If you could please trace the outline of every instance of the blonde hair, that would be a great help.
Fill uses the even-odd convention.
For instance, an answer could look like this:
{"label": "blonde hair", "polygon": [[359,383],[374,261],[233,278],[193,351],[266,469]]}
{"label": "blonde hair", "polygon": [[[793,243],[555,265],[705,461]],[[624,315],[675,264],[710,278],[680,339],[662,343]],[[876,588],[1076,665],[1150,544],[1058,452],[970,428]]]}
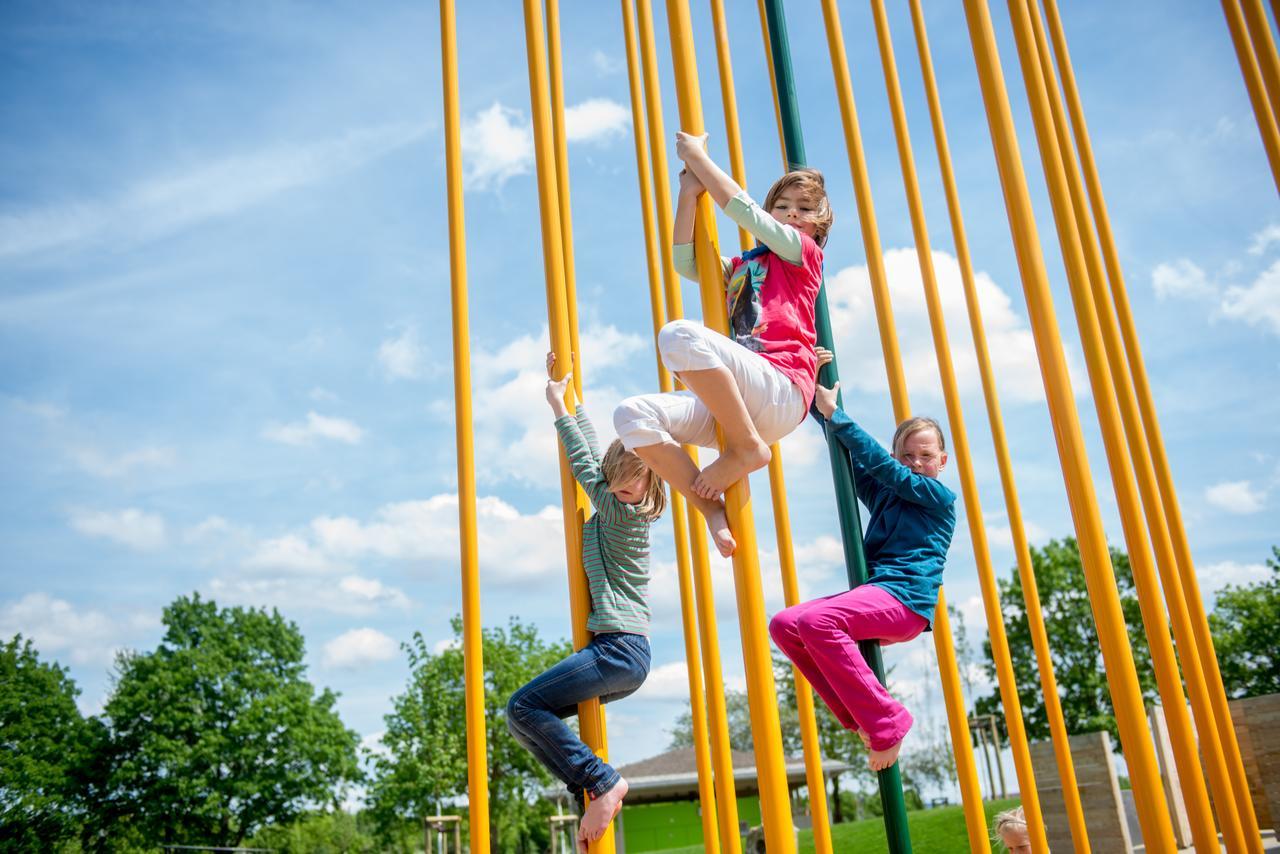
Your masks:
{"label": "blonde hair", "polygon": [[1008,830],[1028,830],[1023,806],[1019,806],[1000,813],[993,817],[993,828],[994,840],[1004,845],[1004,833]]}
{"label": "blonde hair", "polygon": [[945,438],[941,427],[938,421],[930,417],[922,416],[916,416],[907,419],[900,423],[895,432],[892,443],[892,453],[896,456],[900,451],[901,446],[911,435],[924,430],[933,430],[938,437],[939,449],[945,452]]}
{"label": "blonde hair", "polygon": [[655,520],[665,511],[667,500],[663,481],[633,452],[626,450],[620,439],[615,439],[607,448],[601,462],[601,471],[607,483],[611,486],[629,481],[645,474],[649,475],[648,484],[644,496],[641,501],[633,505],[639,514]]}
{"label": "blonde hair", "polygon": [[834,218],[825,188],[824,177],[819,170],[808,168],[803,168],[786,173],[775,182],[766,195],[763,207],[766,212],[771,212],[779,196],[782,192],[792,189],[799,191],[802,199],[812,204],[814,209],[807,219],[815,226],[814,240],[820,246],[824,246]]}

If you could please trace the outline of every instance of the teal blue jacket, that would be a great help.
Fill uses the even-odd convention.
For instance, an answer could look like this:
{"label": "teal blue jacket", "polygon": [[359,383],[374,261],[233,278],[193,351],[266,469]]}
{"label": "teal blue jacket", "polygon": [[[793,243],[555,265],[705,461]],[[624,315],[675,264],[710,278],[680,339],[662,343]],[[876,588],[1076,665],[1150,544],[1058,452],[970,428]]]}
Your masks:
{"label": "teal blue jacket", "polygon": [[858,498],[870,511],[863,540],[869,573],[868,582],[884,589],[909,609],[932,623],[946,556],[955,528],[955,494],[936,479],[915,473],[898,461],[838,407],[827,422],[827,430],[849,450]]}

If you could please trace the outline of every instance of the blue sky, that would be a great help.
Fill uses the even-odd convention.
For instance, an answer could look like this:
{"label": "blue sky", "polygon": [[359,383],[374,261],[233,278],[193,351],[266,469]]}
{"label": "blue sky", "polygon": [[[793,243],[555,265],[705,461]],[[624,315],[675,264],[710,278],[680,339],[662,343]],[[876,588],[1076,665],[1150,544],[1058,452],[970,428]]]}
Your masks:
{"label": "blue sky", "polygon": [[[446,643],[460,607],[438,22],[434,4],[11,3],[0,9],[0,348],[0,635],[28,634],[44,655],[71,667],[89,713],[102,708],[115,649],[154,647],[163,605],[195,590],[226,604],[276,606],[305,631],[312,680],[340,691],[342,718],[373,745],[409,673],[398,645],[419,629],[430,643]],[[1279,529],[1280,465],[1274,444],[1280,409],[1280,209],[1220,10],[1202,3],[1069,3],[1065,21],[1186,519],[1207,597],[1226,582],[1258,579]],[[485,625],[518,616],[555,638],[569,633],[553,429],[542,395],[545,311],[521,13],[516,4],[461,3],[459,24]],[[565,4],[563,36],[575,236],[588,403],[606,437],[614,401],[655,385],[619,9],[609,4]],[[1025,513],[1035,543],[1072,533],[964,23],[958,8],[931,3],[928,23]],[[826,261],[848,409],[881,437],[893,428],[832,80],[816,3],[787,5],[809,161],[825,171],[837,219]],[[944,415],[869,10],[846,2],[843,23],[914,408]],[[996,570],[1006,576],[1013,561],[907,17],[896,10],[891,19]],[[654,530],[654,674],[640,694],[609,711],[613,758],[626,763],[661,751],[686,691],[669,525]],[[807,423],[783,444],[802,591],[811,597],[843,588],[833,501],[816,428]],[[1010,90],[1108,533],[1123,546],[1003,7],[993,9]],[[753,3],[728,3],[750,187],[761,193],[777,175],[778,142]],[[931,727],[943,716],[927,638],[889,651],[900,687]],[[983,617],[966,528],[960,524],[945,581],[977,635]],[[712,155],[724,157],[711,31],[701,3],[693,11]],[[715,564],[726,682],[742,684],[729,567]],[[754,483],[769,611],[782,603],[765,479]],[[678,127],[665,36],[659,47],[668,135]]]}

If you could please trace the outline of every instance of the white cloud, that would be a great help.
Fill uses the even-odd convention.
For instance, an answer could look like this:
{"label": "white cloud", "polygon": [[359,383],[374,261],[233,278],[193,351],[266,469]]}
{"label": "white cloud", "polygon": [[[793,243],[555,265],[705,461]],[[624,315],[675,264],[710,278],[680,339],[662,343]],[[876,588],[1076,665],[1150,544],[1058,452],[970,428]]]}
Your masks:
{"label": "white cloud", "polygon": [[134,618],[122,624],[99,611],[79,609],[68,602],[38,591],[0,608],[0,637],[7,639],[18,633],[30,638],[43,655],[51,657],[67,657],[74,664],[106,664],[110,662],[128,634],[133,630],[152,627],[152,621]]}
{"label": "white cloud", "polygon": [[680,660],[663,664],[652,668],[644,683],[633,696],[634,699],[656,701],[678,701],[687,702],[690,695],[687,660]]}
{"label": "white cloud", "polygon": [[495,102],[487,109],[464,121],[461,136],[466,173],[464,183],[467,188],[476,190],[499,189],[509,178],[530,172],[534,158],[534,144],[531,126],[520,111]]}
{"label": "white cloud", "polygon": [[255,152],[210,160],[185,172],[146,179],[110,200],[83,200],[0,215],[0,257],[13,257],[54,250],[67,251],[91,245],[114,246],[151,241],[212,218],[229,215],[267,200],[289,190],[321,182],[353,170],[424,137],[429,129],[425,124],[390,124],[351,130],[330,139],[307,142],[292,141]]}
{"label": "white cloud", "polygon": [[296,446],[309,445],[316,439],[330,439],[350,444],[358,444],[362,440],[363,431],[357,424],[345,419],[320,415],[313,411],[307,413],[305,421],[286,424],[269,424],[262,430],[262,436],[269,440]]}
{"label": "white cloud", "polygon": [[318,403],[337,403],[340,399],[337,394],[325,388],[317,386],[311,389],[308,394],[309,399]]}
{"label": "white cloud", "polygon": [[65,408],[43,401],[31,401],[18,397],[7,397],[3,398],[12,406],[20,412],[29,414],[48,422],[56,422],[62,420],[67,414]]}
{"label": "white cloud", "polygon": [[1266,492],[1254,488],[1248,480],[1217,483],[1207,488],[1205,495],[1207,500],[1216,507],[1229,513],[1241,515],[1253,514],[1263,509],[1266,496]]}
{"label": "white cloud", "polygon": [[565,109],[565,133],[567,142],[602,142],[625,133],[630,123],[630,111],[615,101],[603,98],[593,98]]}
{"label": "white cloud", "polygon": [[[844,268],[827,279],[834,334],[843,365],[858,367],[842,375],[843,388],[874,392],[888,391],[867,267],[861,265]],[[986,273],[978,272],[974,275],[993,366],[1002,399],[1015,402],[1034,402],[1045,398],[1031,329],[1013,311],[1012,300]],[[941,390],[916,251],[909,248],[886,250],[884,258],[897,335],[909,389],[941,400]],[[933,262],[948,332],[957,381],[962,394],[980,391],[980,377],[968,324],[959,262],[947,252],[933,251]],[[1079,396],[1089,393],[1086,377],[1069,353],[1068,364],[1074,390]]]}
{"label": "white cloud", "polygon": [[259,544],[243,563],[246,568],[306,573],[325,573],[338,568],[325,553],[303,538],[291,534],[267,540]]}
{"label": "white cloud", "polygon": [[432,646],[432,654],[439,655],[447,650],[460,648],[461,644],[457,638],[446,638],[435,642]]}
{"label": "white cloud", "polygon": [[225,536],[234,530],[230,522],[221,516],[213,515],[206,518],[195,525],[187,528],[183,534],[183,541],[189,543],[198,543]]}
{"label": "white cloud", "polygon": [[286,577],[258,578],[214,578],[208,585],[208,595],[226,604],[287,608],[290,612],[303,611],[318,611],[355,616],[371,616],[386,607],[405,609],[411,604],[409,598],[399,589],[383,585],[380,581],[354,575],[345,577],[336,585],[328,583],[317,584],[313,578],[295,575]]}
{"label": "white cloud", "polygon": [[1180,258],[1171,263],[1159,263],[1152,272],[1152,282],[1155,293],[1159,299],[1183,298],[1211,298],[1216,296],[1217,290],[1200,267],[1188,259]]}
{"label": "white cloud", "polygon": [[625,67],[624,63],[619,59],[612,56],[597,48],[593,50],[590,57],[593,66],[600,74],[614,74],[622,71]]}
{"label": "white cloud", "polygon": [[167,541],[165,521],[160,517],[135,508],[130,508],[118,511],[77,510],[72,513],[71,524],[74,529],[87,536],[105,538],[139,551],[151,551],[163,547]]}
{"label": "white cloud", "polygon": [[1250,286],[1229,286],[1222,295],[1221,312],[1225,317],[1242,320],[1250,325],[1260,326],[1274,334],[1280,335],[1280,261],[1276,261],[1258,276]]}
{"label": "white cloud", "polygon": [[399,335],[381,342],[378,352],[378,361],[391,378],[414,379],[422,376],[424,365],[424,352],[415,327],[406,327]]}
{"label": "white cloud", "polygon": [[1229,560],[1197,567],[1197,576],[1201,580],[1202,594],[1215,592],[1228,585],[1236,585],[1245,586],[1268,580],[1272,576],[1272,572],[1268,566],[1262,563],[1252,563],[1244,564]]}
{"label": "white cloud", "polygon": [[1280,242],[1280,223],[1272,223],[1253,235],[1252,241],[1247,251],[1251,255],[1258,256],[1264,254],[1269,247],[1274,243]]}
{"label": "white cloud", "polygon": [[114,478],[123,476],[138,468],[172,466],[176,457],[172,448],[153,446],[146,446],[135,450],[112,456],[92,448],[80,448],[72,450],[72,456],[82,469],[95,476],[107,478]]}
{"label": "white cloud", "polygon": [[351,630],[327,642],[323,649],[323,661],[326,667],[352,669],[379,662],[393,659],[397,653],[398,647],[395,641],[384,633],[371,628],[361,628]]}

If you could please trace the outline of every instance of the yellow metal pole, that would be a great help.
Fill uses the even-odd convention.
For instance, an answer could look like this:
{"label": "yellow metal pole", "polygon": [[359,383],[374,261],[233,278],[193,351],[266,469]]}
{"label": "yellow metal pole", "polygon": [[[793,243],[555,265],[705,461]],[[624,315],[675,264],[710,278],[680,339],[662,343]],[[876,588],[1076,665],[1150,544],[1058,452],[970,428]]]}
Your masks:
{"label": "yellow metal pole", "polygon": [[[545,38],[540,0],[524,0],[524,13],[540,215],[551,344],[559,365],[571,365],[567,300],[564,285],[564,260],[553,144],[550,125]],[[560,465],[572,626],[574,649],[581,649],[591,640],[586,625],[590,604],[581,550],[581,528],[585,515],[585,503],[568,467],[567,459],[561,453]],[[583,741],[601,757],[608,755],[603,732],[603,716],[597,699],[579,704],[579,729]],[[615,842],[611,823],[605,834],[593,847],[594,854],[613,854]]]}
{"label": "yellow metal pole", "polygon": [[564,106],[558,0],[545,0],[546,9],[547,48],[551,102],[552,134],[555,156],[555,163],[564,265],[564,283],[568,316],[568,327],[573,364],[573,383],[579,400],[583,399],[583,376],[577,312],[575,259],[571,211],[567,147],[567,139],[564,124]]}
{"label": "yellow metal pole", "polygon": [[946,132],[920,0],[911,0],[910,5],[923,78],[965,296],[966,304],[1005,502],[1041,685],[1073,846],[1077,854],[1087,854],[1091,850],[1064,718],[1026,534],[989,352]]}
{"label": "yellow metal pole", "polygon": [[782,131],[783,122],[778,94],[777,80],[770,40],[765,0],[757,0],[758,13],[763,40],[763,47],[771,85],[770,89],[779,133],[779,142],[781,150],[781,159],[785,170],[789,171],[785,140]]}
{"label": "yellow metal pole", "polygon": [[1275,116],[1268,102],[1260,70],[1247,34],[1240,0],[1221,0],[1229,31],[1239,62],[1249,98],[1254,111],[1264,147],[1276,185],[1280,190],[1280,130],[1277,126]]}
{"label": "yellow metal pole", "polygon": [[966,15],[1029,311],[1071,510],[1075,521],[1090,600],[1098,630],[1121,741],[1132,780],[1144,839],[1149,850],[1174,851],[1175,845],[1145,716],[1139,685],[1088,464],[1087,454],[1068,376],[1029,195],[1019,153],[986,0],[965,0]]}
{"label": "yellow metal pole", "polygon": [[887,18],[882,0],[870,0],[921,275],[926,304],[961,483],[961,488],[988,626],[989,640],[1030,838],[1034,851],[1048,848],[1019,696],[1003,619],[1000,597],[991,559],[963,413],[934,267],[930,242]]}
{"label": "yellow metal pole", "polygon": [[[1136,394],[1146,442],[1155,471],[1156,482],[1173,549],[1201,669],[1204,675],[1220,745],[1223,751],[1244,836],[1252,851],[1260,851],[1260,834],[1206,616],[1191,553],[1176,494],[1124,280],[1124,276],[1110,222],[1056,0],[1046,0],[1046,12],[1072,124],[1101,245],[1110,289]],[[1179,640],[1180,649],[1192,646]]]}
{"label": "yellow metal pole", "polygon": [[[829,854],[833,851],[821,754],[812,690],[798,669],[793,667],[797,705],[797,713],[804,757],[815,850],[819,854]],[[726,19],[722,0],[710,0],[728,148],[732,175],[741,188],[747,186]],[[799,593],[780,443],[771,445],[771,458],[768,468],[771,498],[784,599],[786,606],[799,604]],[[753,247],[749,232],[739,227],[740,248],[744,252]],[[767,50],[767,54],[772,66],[772,52]]]}
{"label": "yellow metal pole", "polygon": [[[771,852],[794,852],[795,842],[771,661],[748,480],[731,485],[725,495],[727,516],[738,543],[733,562],[740,630],[766,847]],[[682,0],[668,0],[667,9],[681,124],[687,133],[702,134],[704,129],[692,34],[687,3]],[[704,193],[699,202],[695,239],[704,322],[711,328],[723,333],[728,331],[723,279],[711,200]]]}
{"label": "yellow metal pole", "polygon": [[449,226],[455,410],[455,433],[457,453],[460,554],[461,569],[465,703],[468,770],[468,795],[470,839],[474,851],[489,850],[489,822],[487,745],[484,699],[484,677],[478,569],[477,524],[470,363],[470,348],[465,229],[455,11],[453,0],[440,0],[446,163],[446,179]]}
{"label": "yellow metal pole", "polygon": [[[696,610],[689,549],[688,521],[683,495],[671,489],[671,505],[681,606],[681,615],[690,697],[693,743],[698,779],[704,849],[711,854],[719,854],[720,850],[716,818],[715,797],[705,699],[703,688]],[[649,145],[642,97],[633,0],[621,0],[631,110],[649,286],[652,323],[655,338],[666,317],[657,245],[659,240],[655,219],[650,171]],[[656,360],[660,389],[665,392],[673,390],[672,378],[658,355]]]}
{"label": "yellow metal pole", "polygon": [[[685,508],[694,576],[694,583],[707,703],[711,753],[715,787],[715,809],[721,849],[728,854],[739,854],[741,847],[738,811],[714,598],[705,525],[694,507],[686,503]],[[651,152],[652,175],[658,220],[659,245],[668,320],[683,318],[681,283],[675,272],[672,257],[673,216],[670,205],[670,176],[666,154],[666,136],[662,113],[661,94],[650,0],[637,0],[637,17]],[[685,449],[697,465],[697,449],[686,445]]]}
{"label": "yellow metal pole", "polygon": [[[1200,745],[1208,761],[1210,781],[1221,806],[1218,810],[1229,849],[1242,848],[1241,831],[1208,702],[1163,516],[1155,492],[1154,477],[1141,435],[1141,426],[1114,319],[1105,296],[1104,274],[1070,140],[1035,0],[1021,3],[1021,15],[1015,13],[1015,35],[1026,58],[1038,63],[1040,110],[1037,119],[1045,118],[1045,140],[1054,151],[1045,160],[1060,169],[1069,196],[1060,206],[1060,230],[1074,230],[1074,247],[1081,253],[1072,257],[1072,290],[1082,337],[1088,339],[1086,350],[1103,430],[1112,434],[1105,439],[1152,655],[1193,835],[1199,850],[1217,851],[1217,834],[1190,718],[1159,594],[1159,585],[1146,537],[1149,530],[1176,637],[1182,650],[1187,689],[1201,725]],[[1137,508],[1140,494],[1146,509],[1146,531]]]}
{"label": "yellow metal pole", "polygon": [[1252,43],[1272,115],[1274,120],[1279,120],[1280,114],[1280,62],[1265,11],[1260,0],[1241,0],[1242,9],[1247,31]]}
{"label": "yellow metal pole", "polygon": [[[852,175],[862,237],[895,419],[900,422],[911,415],[900,351],[898,346],[872,195],[838,11],[833,0],[823,0],[822,7],[850,169]],[[983,850],[989,843],[980,785],[950,627],[944,588],[940,590],[933,628],[933,634],[959,785],[970,845],[973,850]]]}

